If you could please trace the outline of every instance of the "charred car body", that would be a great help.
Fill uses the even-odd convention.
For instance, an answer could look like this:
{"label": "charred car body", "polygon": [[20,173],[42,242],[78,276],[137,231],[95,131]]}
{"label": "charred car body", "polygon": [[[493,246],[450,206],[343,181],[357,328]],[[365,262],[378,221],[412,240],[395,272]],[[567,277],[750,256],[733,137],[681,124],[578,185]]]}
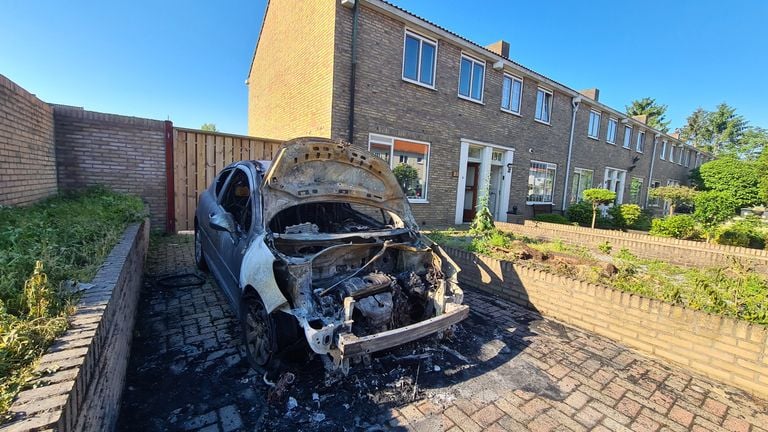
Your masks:
{"label": "charred car body", "polygon": [[463,295],[456,282],[459,269],[441,248],[419,233],[407,200],[386,162],[367,152],[322,138],[302,138],[285,143],[273,162],[243,161],[227,166],[201,196],[195,218],[195,259],[199,267],[210,270],[242,322],[247,358],[254,368],[278,365],[281,354],[299,347],[324,356],[328,367],[348,372],[349,361],[447,329],[467,316],[469,307],[462,305]]}

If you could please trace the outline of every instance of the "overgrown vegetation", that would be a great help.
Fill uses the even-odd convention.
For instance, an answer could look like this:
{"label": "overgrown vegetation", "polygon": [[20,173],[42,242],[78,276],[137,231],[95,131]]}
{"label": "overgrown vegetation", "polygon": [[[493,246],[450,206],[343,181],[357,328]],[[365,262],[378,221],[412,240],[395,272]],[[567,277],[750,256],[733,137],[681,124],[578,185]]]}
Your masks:
{"label": "overgrown vegetation", "polygon": [[701,238],[701,231],[698,227],[696,222],[691,215],[681,214],[653,220],[650,232],[651,235],[662,237],[669,237],[690,240],[697,240]]}
{"label": "overgrown vegetation", "polygon": [[[570,245],[560,241],[539,241],[494,229],[483,236],[474,236],[470,232],[451,230],[431,232],[428,236],[441,245],[457,248],[500,259],[519,262],[551,272],[660,300],[673,304],[762,324],[768,324],[768,277],[757,272],[742,262],[734,260],[730,265],[706,268],[689,268],[668,264],[661,261],[640,259],[624,247],[611,257],[612,246],[608,243],[599,244],[597,248],[604,255],[598,259],[592,251],[583,247]],[[672,218],[691,218],[684,214]],[[613,271],[606,271],[614,266]]]}
{"label": "overgrown vegetation", "polygon": [[553,223],[560,224],[570,224],[570,221],[565,217],[561,215],[552,213],[550,214],[541,214],[534,217],[533,220],[543,222]]}
{"label": "overgrown vegetation", "polygon": [[3,265],[0,275],[0,417],[5,416],[14,396],[31,377],[35,363],[55,338],[65,330],[67,325],[66,317],[72,310],[73,294],[64,287],[64,281],[90,281],[103,260],[117,242],[128,224],[144,217],[144,206],[140,199],[112,192],[102,188],[93,188],[80,193],[62,195],[25,208],[0,207],[0,261]]}

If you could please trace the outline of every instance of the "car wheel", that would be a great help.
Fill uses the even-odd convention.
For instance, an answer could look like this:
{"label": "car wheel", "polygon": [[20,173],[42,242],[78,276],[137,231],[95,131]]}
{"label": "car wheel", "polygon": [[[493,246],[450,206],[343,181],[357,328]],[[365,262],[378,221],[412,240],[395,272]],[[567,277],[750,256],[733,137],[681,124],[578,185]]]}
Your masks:
{"label": "car wheel", "polygon": [[207,271],[208,267],[203,255],[201,233],[199,228],[196,223],[194,234],[194,255],[195,263],[198,269],[202,271]]}
{"label": "car wheel", "polygon": [[275,323],[272,317],[267,313],[263,303],[257,295],[246,295],[241,304],[241,319],[243,340],[245,348],[246,357],[251,367],[257,370],[265,368],[268,366],[276,350],[276,340]]}

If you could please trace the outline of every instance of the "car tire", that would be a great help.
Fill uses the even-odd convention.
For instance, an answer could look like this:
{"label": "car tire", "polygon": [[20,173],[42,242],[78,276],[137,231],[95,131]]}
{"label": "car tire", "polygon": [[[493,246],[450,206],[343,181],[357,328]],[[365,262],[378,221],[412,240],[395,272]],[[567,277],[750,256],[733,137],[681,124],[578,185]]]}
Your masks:
{"label": "car tire", "polygon": [[246,358],[250,366],[255,370],[262,370],[269,369],[270,363],[277,349],[276,324],[272,316],[266,312],[266,308],[258,295],[254,294],[248,294],[243,297],[241,304],[241,317],[242,335]]}
{"label": "car tire", "polygon": [[194,255],[195,263],[198,269],[204,272],[208,272],[208,267],[207,263],[203,254],[201,233],[199,228],[197,224],[195,224],[194,237]]}

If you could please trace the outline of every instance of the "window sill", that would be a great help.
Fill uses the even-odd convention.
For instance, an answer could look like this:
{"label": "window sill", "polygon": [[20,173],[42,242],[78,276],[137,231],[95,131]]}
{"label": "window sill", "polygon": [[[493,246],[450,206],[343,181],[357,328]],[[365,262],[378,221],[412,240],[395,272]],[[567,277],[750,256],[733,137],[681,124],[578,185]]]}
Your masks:
{"label": "window sill", "polygon": [[408,202],[412,204],[429,204],[429,201],[426,199],[414,199],[408,198]]}
{"label": "window sill", "polygon": [[599,141],[599,137],[595,136],[589,136],[588,134],[588,138],[596,141]]}
{"label": "window sill", "polygon": [[643,154],[644,152],[640,150],[636,150],[636,153]]}
{"label": "window sill", "polygon": [[621,148],[625,149],[629,151],[631,151],[631,148],[629,147],[624,146]]}
{"label": "window sill", "polygon": [[535,122],[549,126],[551,126],[551,122],[546,122],[542,120],[534,118],[534,120]]}
{"label": "window sill", "polygon": [[514,115],[518,117],[522,117],[520,113],[518,112],[513,111],[502,108],[499,109],[502,111],[502,112]]}
{"label": "window sill", "polygon": [[474,99],[469,97],[458,94],[458,98],[481,105],[485,105],[483,101],[481,100]]}
{"label": "window sill", "polygon": [[618,145],[614,142],[606,141],[606,144],[609,144],[614,146]]}
{"label": "window sill", "polygon": [[546,202],[536,201],[526,201],[526,205],[553,205],[553,201]]}
{"label": "window sill", "polygon": [[401,77],[403,81],[412,84],[419,86],[430,90],[437,91],[435,86],[433,85],[431,86],[426,84],[419,81],[413,80],[405,77]]}

